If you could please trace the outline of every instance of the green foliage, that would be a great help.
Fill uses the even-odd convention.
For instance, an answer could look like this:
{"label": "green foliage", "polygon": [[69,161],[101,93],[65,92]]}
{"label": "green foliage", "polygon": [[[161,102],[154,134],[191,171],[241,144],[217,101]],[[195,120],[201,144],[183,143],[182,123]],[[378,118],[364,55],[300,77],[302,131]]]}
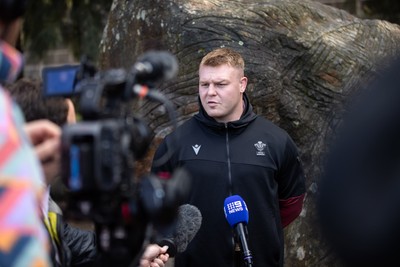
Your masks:
{"label": "green foliage", "polygon": [[111,5],[112,0],[34,0],[29,2],[28,9],[25,18],[23,33],[23,44],[24,50],[28,51],[31,56],[31,60],[40,60],[50,49],[62,47],[71,49],[75,57],[79,59],[83,55],[87,55],[96,61],[98,54],[98,47]]}
{"label": "green foliage", "polygon": [[367,0],[369,1],[364,1],[363,5],[363,9],[365,13],[368,17],[379,19],[386,20],[390,22],[400,24],[400,1],[396,0]]}

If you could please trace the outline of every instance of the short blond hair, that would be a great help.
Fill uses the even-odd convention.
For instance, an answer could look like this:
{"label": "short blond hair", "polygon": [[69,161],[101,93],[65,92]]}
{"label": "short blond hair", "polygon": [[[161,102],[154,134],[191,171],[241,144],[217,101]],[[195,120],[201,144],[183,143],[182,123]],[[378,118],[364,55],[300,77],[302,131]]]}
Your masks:
{"label": "short blond hair", "polygon": [[208,66],[215,67],[226,64],[227,65],[240,69],[244,71],[245,64],[243,58],[240,53],[237,52],[229,48],[219,48],[210,52],[203,57],[201,61],[200,66]]}

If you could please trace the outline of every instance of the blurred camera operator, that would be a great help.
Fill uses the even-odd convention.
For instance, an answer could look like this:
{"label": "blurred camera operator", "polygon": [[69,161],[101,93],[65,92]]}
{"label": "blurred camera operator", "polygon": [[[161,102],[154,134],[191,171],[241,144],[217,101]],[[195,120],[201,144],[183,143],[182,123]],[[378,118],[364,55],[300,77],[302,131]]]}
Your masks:
{"label": "blurred camera operator", "polygon": [[[94,232],[77,228],[70,225],[64,221],[61,208],[55,203],[50,195],[50,185],[61,186],[59,177],[60,173],[60,153],[56,153],[43,164],[43,168],[46,178],[46,182],[48,186],[47,198],[48,202],[44,202],[42,207],[45,218],[46,226],[51,236],[54,252],[52,256],[54,266],[71,266],[75,267],[92,266],[96,256],[96,240]],[[43,98],[40,81],[23,78],[12,84],[7,88],[13,98],[21,108],[25,116],[27,122],[42,120],[47,119],[61,127],[63,125],[67,123],[76,123],[76,118],[75,109],[71,100],[61,97]]]}
{"label": "blurred camera operator", "polygon": [[[43,96],[41,84],[39,80],[30,79],[26,78],[22,78],[5,88],[16,102],[21,109],[27,122],[43,119],[47,119],[61,127],[62,126],[67,123],[76,123],[76,115],[74,105],[71,99],[62,97],[52,97],[47,98]],[[59,159],[55,160],[53,165],[50,161],[43,165],[47,184],[51,185],[59,181],[58,177],[60,172]]]}
{"label": "blurred camera operator", "polygon": [[[57,125],[47,120],[39,120],[24,124],[24,119],[18,107],[12,101],[9,95],[0,88],[0,138],[1,142],[0,149],[0,233],[1,237],[0,256],[0,266],[51,266],[48,234],[43,223],[43,214],[40,210],[47,201],[44,196],[45,188],[45,182],[43,172],[40,163],[44,166],[50,162],[56,164],[59,154],[61,130]],[[14,47],[18,39],[22,23],[22,17],[27,4],[27,0],[0,0],[0,80],[2,84],[11,84],[19,74],[23,64],[23,57]],[[161,248],[156,245],[150,245],[144,252],[140,266],[164,266],[169,254],[162,255],[166,252],[167,247]]]}
{"label": "blurred camera operator", "polygon": [[[96,258],[96,240],[94,231],[83,230],[72,226],[64,222],[61,210],[50,196],[48,206],[44,212],[45,216],[47,215],[47,226],[52,238],[54,248],[58,255],[57,262],[53,265],[80,267],[93,266]],[[21,108],[28,122],[33,121],[37,121],[43,119],[47,119],[61,127],[63,125],[69,123],[76,123],[76,118],[75,109],[72,101],[68,98],[59,97],[43,98],[42,93],[41,82],[24,78],[9,86],[8,90],[14,99]],[[152,244],[146,252],[145,256],[149,255],[148,259],[143,257],[141,266],[148,266],[152,261],[151,257],[154,252],[154,262],[159,261],[158,265],[153,264],[149,266],[162,266],[163,262],[169,259],[166,255],[160,255],[160,258],[155,258],[164,250]],[[46,177],[47,184],[54,184],[60,181],[58,178],[60,170],[59,165],[59,160],[52,160],[56,162],[50,166],[46,166],[49,164],[43,164]],[[56,260],[54,256],[52,261]]]}

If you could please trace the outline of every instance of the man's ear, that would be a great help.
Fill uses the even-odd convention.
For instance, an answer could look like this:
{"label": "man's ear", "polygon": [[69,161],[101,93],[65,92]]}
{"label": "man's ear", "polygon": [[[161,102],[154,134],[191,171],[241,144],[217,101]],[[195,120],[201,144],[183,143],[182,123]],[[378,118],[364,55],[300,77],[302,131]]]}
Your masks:
{"label": "man's ear", "polygon": [[243,93],[246,89],[247,85],[247,81],[248,81],[247,77],[242,77],[240,80],[240,92]]}

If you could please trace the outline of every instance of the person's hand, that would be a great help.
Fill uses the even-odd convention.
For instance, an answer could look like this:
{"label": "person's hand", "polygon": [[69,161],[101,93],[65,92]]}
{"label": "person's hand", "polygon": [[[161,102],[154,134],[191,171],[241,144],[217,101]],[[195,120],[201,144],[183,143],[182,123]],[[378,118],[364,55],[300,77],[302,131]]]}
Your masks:
{"label": "person's hand", "polygon": [[166,253],[168,249],[168,246],[159,247],[161,246],[154,244],[150,244],[152,245],[148,245],[145,251],[142,256],[140,263],[140,267],[164,267],[169,258],[169,254]]}
{"label": "person's hand", "polygon": [[28,136],[35,149],[38,158],[42,164],[43,169],[46,179],[47,184],[50,184],[55,177],[59,174],[60,170],[60,141],[61,131],[60,127],[53,123],[47,120],[37,120],[25,124],[24,129]]}

